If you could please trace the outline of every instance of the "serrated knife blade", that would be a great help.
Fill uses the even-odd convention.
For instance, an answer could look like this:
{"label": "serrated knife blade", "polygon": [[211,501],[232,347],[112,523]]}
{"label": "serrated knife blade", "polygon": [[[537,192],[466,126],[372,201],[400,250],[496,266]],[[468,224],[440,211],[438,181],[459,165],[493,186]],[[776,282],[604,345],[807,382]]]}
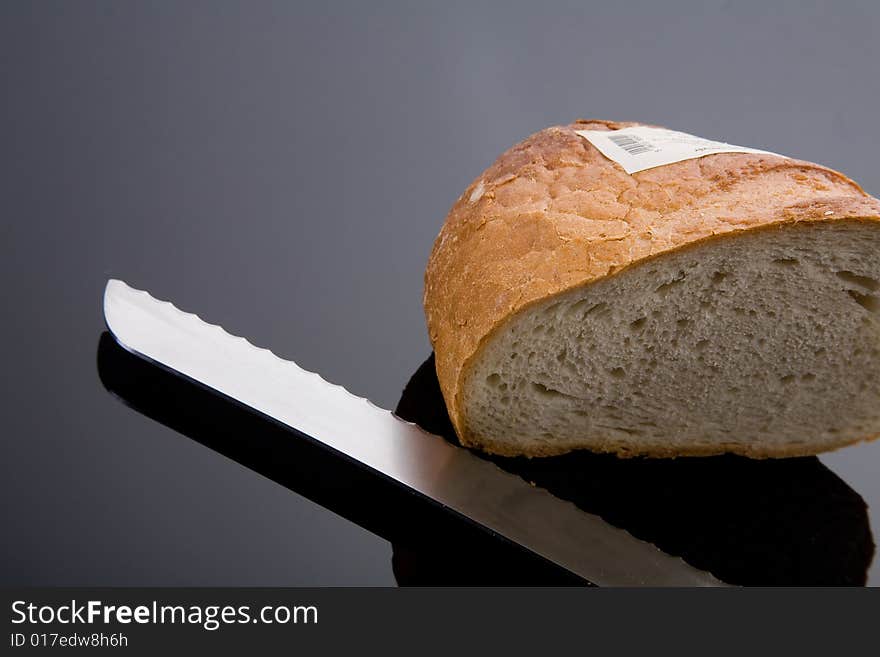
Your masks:
{"label": "serrated knife blade", "polygon": [[112,335],[124,348],[232,399],[295,430],[482,527],[599,586],[720,586],[724,584],[706,571],[699,570],[591,514],[585,512],[464,449],[409,423],[311,372],[197,317],[113,278],[106,284],[103,307],[106,324]]}

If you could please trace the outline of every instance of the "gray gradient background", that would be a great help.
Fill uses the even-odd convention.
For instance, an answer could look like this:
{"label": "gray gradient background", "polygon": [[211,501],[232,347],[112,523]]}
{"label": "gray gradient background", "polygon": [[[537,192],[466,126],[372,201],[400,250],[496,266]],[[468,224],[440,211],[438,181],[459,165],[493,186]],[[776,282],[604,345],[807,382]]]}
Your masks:
{"label": "gray gradient background", "polygon": [[[706,2],[522,3],[428,3],[4,2],[0,8],[2,249],[3,315],[2,543],[0,583],[55,585],[262,585],[391,584],[390,547],[385,541],[124,407],[102,389],[95,370],[95,351],[102,324],[100,297],[106,277],[117,276],[241,333],[387,407],[395,404],[403,383],[429,352],[420,304],[423,265],[448,207],[466,185],[506,147],[548,124],[584,117],[642,120],[824,163],[847,172],[873,194],[880,193],[877,127],[880,2]],[[824,457],[876,509],[880,509],[880,442]]]}

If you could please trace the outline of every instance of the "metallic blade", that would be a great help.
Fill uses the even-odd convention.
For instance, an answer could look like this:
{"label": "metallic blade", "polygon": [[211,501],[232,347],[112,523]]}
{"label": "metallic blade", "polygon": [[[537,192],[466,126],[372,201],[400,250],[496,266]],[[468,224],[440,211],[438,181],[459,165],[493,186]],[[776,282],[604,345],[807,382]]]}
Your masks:
{"label": "metallic blade", "polygon": [[118,342],[128,350],[158,363],[278,421],[388,477],[464,517],[599,586],[699,586],[723,584],[707,572],[695,568],[591,514],[585,512],[464,449],[455,446],[345,390],[296,365],[200,319],[118,280],[109,280],[104,293],[104,313],[107,326]]}

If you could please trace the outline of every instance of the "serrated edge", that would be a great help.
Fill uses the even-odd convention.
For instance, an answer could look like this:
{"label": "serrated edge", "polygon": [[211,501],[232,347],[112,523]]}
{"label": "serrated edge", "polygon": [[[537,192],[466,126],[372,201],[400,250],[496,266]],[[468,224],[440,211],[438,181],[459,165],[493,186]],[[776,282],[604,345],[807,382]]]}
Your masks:
{"label": "serrated edge", "polygon": [[[188,322],[196,321],[204,327],[221,333],[224,338],[245,343],[251,349],[262,354],[268,354],[285,365],[294,367],[299,371],[307,375],[315,377],[328,386],[338,388],[355,400],[363,402],[375,410],[389,415],[399,422],[414,427],[424,434],[437,437],[436,435],[425,430],[417,424],[399,417],[393,412],[378,405],[367,398],[353,393],[343,385],[328,380],[319,373],[309,370],[301,366],[293,360],[281,357],[269,348],[256,345],[247,338],[230,332],[221,325],[207,321],[197,313],[181,309],[169,300],[159,299],[146,290],[133,287],[120,279],[109,279],[105,292],[105,300],[109,294],[109,288],[111,284],[123,286],[126,292],[145,297],[153,303],[170,308]],[[105,309],[105,321],[112,334],[116,336],[107,320],[107,313]],[[119,342],[125,342],[117,336]]]}

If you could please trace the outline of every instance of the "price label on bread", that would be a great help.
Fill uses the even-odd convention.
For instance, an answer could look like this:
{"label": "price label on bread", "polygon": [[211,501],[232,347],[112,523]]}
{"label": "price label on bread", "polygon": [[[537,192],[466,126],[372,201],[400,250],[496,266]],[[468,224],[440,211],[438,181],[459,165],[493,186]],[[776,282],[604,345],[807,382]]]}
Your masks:
{"label": "price label on bread", "polygon": [[720,153],[748,153],[781,156],[773,152],[706,139],[686,133],[662,128],[643,126],[637,126],[616,130],[577,130],[577,134],[585,138],[599,150],[606,157],[622,166],[627,173],[631,174],[641,171],[682,161]]}

